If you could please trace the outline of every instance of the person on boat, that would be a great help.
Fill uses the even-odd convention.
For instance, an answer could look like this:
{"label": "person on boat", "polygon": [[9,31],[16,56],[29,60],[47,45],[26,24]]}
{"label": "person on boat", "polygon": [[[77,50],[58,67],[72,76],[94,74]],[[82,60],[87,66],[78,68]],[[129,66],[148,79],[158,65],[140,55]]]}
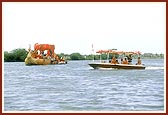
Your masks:
{"label": "person on boat", "polygon": [[51,49],[47,50],[47,56],[52,57],[53,57]]}
{"label": "person on boat", "polygon": [[142,64],[141,61],[140,57],[138,57],[138,61],[137,61],[136,65],[141,65]]}
{"label": "person on boat", "polygon": [[65,62],[65,60],[62,56],[60,59],[60,62]]}
{"label": "person on boat", "polygon": [[123,64],[128,64],[127,58],[125,58],[125,61],[124,59]]}
{"label": "person on boat", "polygon": [[111,61],[112,64],[117,64],[116,58],[114,56]]}
{"label": "person on boat", "polygon": [[118,59],[116,59],[116,64],[119,64]]}
{"label": "person on boat", "polygon": [[42,59],[47,59],[47,54],[44,53],[44,51],[42,51],[41,56]]}
{"label": "person on boat", "polygon": [[121,58],[121,64],[123,64],[123,58]]}
{"label": "person on boat", "polygon": [[37,51],[35,49],[32,53],[32,57],[35,58],[37,58]]}
{"label": "person on boat", "polygon": [[128,60],[128,64],[130,64],[131,66],[132,62],[132,55],[130,54],[127,56]]}
{"label": "person on boat", "polygon": [[32,49],[30,52],[32,58],[36,58],[36,55],[34,51]]}
{"label": "person on boat", "polygon": [[41,59],[41,55],[38,54],[38,51],[36,57],[37,59]]}
{"label": "person on boat", "polygon": [[44,51],[41,52],[41,56],[43,59],[44,55]]}

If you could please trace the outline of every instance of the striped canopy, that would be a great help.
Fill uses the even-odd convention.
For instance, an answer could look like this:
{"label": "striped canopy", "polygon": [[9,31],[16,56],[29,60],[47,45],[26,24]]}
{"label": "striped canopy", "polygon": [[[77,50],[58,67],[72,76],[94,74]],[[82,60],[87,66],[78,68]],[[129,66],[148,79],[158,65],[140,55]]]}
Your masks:
{"label": "striped canopy", "polygon": [[129,54],[133,55],[134,54],[141,54],[141,52],[140,51],[136,51],[132,52],[134,51],[130,52],[119,51],[113,50],[99,50],[95,53],[105,53],[118,54],[122,55],[123,54],[129,55]]}

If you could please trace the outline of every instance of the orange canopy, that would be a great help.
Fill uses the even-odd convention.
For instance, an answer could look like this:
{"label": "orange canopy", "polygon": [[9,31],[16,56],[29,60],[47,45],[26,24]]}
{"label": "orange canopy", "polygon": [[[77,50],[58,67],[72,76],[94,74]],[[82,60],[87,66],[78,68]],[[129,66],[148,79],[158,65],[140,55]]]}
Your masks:
{"label": "orange canopy", "polygon": [[109,50],[99,50],[95,53],[109,53]]}
{"label": "orange canopy", "polygon": [[141,54],[139,51],[131,52],[118,51],[114,50],[99,50],[95,53],[106,53],[117,54],[121,54],[119,55],[124,54]]}
{"label": "orange canopy", "polygon": [[41,50],[39,51],[49,50],[54,51],[55,47],[55,45],[45,44],[40,44],[36,43],[34,46],[34,50]]}

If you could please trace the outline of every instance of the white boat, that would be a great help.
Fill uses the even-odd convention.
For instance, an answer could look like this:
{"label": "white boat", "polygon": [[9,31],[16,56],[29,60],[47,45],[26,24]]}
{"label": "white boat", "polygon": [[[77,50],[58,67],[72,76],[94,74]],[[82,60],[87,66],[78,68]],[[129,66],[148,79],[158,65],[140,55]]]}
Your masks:
{"label": "white boat", "polygon": [[[138,63],[140,64],[136,63],[138,64],[133,64],[128,62],[127,64],[119,63],[118,64],[118,60],[117,63],[114,63],[110,62],[108,63],[102,62],[97,63],[93,62],[88,64],[95,69],[106,68],[121,69],[144,69],[146,68],[144,64]],[[101,53],[99,54],[105,53],[109,55],[111,52],[111,54],[126,55],[130,55],[130,56],[134,55],[138,55],[140,54],[139,50],[138,52],[125,52],[121,51],[109,50],[100,50],[95,53]],[[131,60],[132,62],[132,57]]]}
{"label": "white boat", "polygon": [[90,63],[89,65],[95,69],[105,68],[109,68],[120,69],[145,69],[145,66],[143,65],[134,65],[122,64],[118,64],[104,63]]}

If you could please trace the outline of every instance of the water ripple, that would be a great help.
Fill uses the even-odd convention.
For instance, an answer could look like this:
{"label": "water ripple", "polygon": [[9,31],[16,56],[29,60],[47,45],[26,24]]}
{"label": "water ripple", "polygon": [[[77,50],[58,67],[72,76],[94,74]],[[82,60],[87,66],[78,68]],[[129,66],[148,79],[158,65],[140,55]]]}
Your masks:
{"label": "water ripple", "polygon": [[[163,61],[157,60],[144,60],[150,68],[143,70],[97,70],[89,69],[88,61],[69,61],[69,64],[65,65],[57,65],[35,66],[25,66],[24,63],[5,63],[4,74],[4,105],[5,111],[164,111],[164,76]],[[155,63],[152,62],[155,61]]]}

